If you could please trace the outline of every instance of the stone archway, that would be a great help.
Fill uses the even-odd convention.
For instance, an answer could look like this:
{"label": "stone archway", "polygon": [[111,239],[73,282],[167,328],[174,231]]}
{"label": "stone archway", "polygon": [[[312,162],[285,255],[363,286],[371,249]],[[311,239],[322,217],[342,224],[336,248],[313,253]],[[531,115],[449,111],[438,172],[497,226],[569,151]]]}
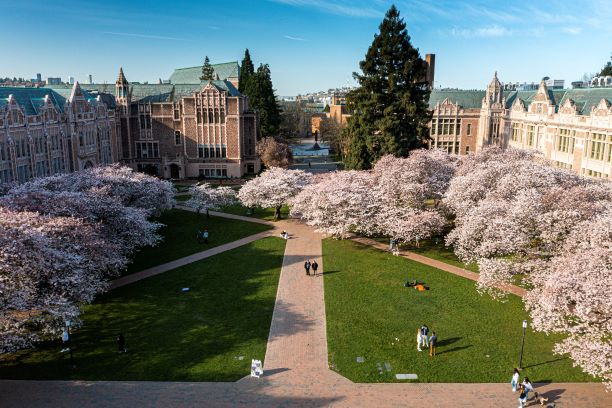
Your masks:
{"label": "stone archway", "polygon": [[88,160],[84,163],[83,168],[84,169],[89,169],[94,167],[94,163],[90,160]]}

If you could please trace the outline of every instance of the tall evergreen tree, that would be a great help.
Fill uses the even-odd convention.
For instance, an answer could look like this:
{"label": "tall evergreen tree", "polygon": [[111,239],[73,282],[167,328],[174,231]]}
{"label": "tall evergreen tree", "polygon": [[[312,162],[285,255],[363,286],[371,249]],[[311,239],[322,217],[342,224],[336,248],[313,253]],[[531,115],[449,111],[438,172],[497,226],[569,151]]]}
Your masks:
{"label": "tall evergreen tree", "polygon": [[348,141],[348,149],[345,162],[347,168],[356,169],[369,169],[377,159],[386,154],[406,157],[410,150],[421,147],[428,136],[427,125],[430,119],[430,113],[428,109],[429,87],[426,81],[426,63],[420,58],[418,50],[412,46],[404,22],[394,4],[387,12],[364,59],[360,64],[362,74],[352,74],[361,86],[347,94],[347,104],[352,113],[345,130]]}
{"label": "tall evergreen tree", "polygon": [[611,55],[610,61],[608,61],[600,73],[599,76],[612,76],[612,57]]}
{"label": "tall evergreen tree", "polygon": [[262,137],[271,136],[278,136],[281,119],[280,113],[280,108],[277,102],[272,83],[270,70],[268,64],[260,64],[256,72],[247,82],[244,92],[248,97],[250,106],[259,113],[259,124],[260,134]]}
{"label": "tall evergreen tree", "polygon": [[205,81],[214,79],[214,69],[210,63],[208,56],[206,56],[202,67],[202,75],[199,80]]}
{"label": "tall evergreen tree", "polygon": [[239,91],[242,93],[245,89],[249,79],[254,75],[254,66],[250,56],[249,50],[246,48],[244,57],[241,65],[239,77]]}

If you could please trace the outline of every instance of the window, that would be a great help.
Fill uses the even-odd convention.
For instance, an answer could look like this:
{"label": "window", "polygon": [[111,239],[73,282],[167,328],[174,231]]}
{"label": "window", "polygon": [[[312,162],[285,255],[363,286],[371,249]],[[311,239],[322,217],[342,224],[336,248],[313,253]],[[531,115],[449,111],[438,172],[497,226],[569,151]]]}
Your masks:
{"label": "window", "polygon": [[512,126],[512,135],[511,137],[512,141],[517,142],[521,142],[522,138],[522,124],[520,123],[513,123]]}
{"label": "window", "polygon": [[220,114],[220,121],[221,123],[225,123],[225,116],[224,111],[221,111]]}
{"label": "window", "polygon": [[180,145],[181,143],[181,132],[178,130],[176,130],[175,133],[175,145]]}
{"label": "window", "polygon": [[174,110],[174,118],[175,120],[179,120],[180,118],[180,113],[179,106],[177,105],[175,105]]}
{"label": "window", "polygon": [[221,154],[221,149],[218,145],[216,148],[216,157],[218,158],[222,157]]}
{"label": "window", "polygon": [[[467,130],[466,132],[467,136],[471,136],[471,131],[472,125],[473,124],[469,123],[467,125]],[[467,151],[466,152],[467,154]]]}
{"label": "window", "polygon": [[557,151],[562,152],[569,153],[573,153],[574,149],[574,142],[575,130],[563,129],[559,129],[559,134],[557,138],[557,143],[556,145]]}
{"label": "window", "polygon": [[137,158],[147,159],[152,158],[159,158],[159,146],[158,142],[136,142],[136,150]]}
{"label": "window", "polygon": [[598,160],[604,160],[607,162],[611,161],[612,135],[607,136],[604,134],[596,133],[592,133],[591,136],[589,154],[591,159]]}
{"label": "window", "polygon": [[456,126],[455,133],[456,135],[460,135],[461,131],[461,119],[458,119],[456,122]]}
{"label": "window", "polygon": [[457,143],[453,141],[439,141],[437,144],[437,148],[444,150],[451,154],[458,154],[459,152],[459,143]]}
{"label": "window", "polygon": [[197,123],[201,123],[202,121],[202,113],[199,109],[196,111],[197,115]]}
{"label": "window", "polygon": [[221,156],[222,158],[226,158],[227,156],[227,149],[225,145],[222,145],[221,152]]}
{"label": "window", "polygon": [[143,129],[150,129],[151,127],[151,118],[150,114],[141,114],[139,115],[140,121],[140,128]]}
{"label": "window", "polygon": [[527,128],[527,145],[530,146],[534,146],[535,140],[535,126],[533,125],[528,125]]}
{"label": "window", "polygon": [[466,146],[465,150],[465,154],[469,154],[469,149],[470,151],[469,146]]}
{"label": "window", "polygon": [[198,148],[198,156],[199,158],[203,158],[204,156],[204,149],[205,149],[203,145],[199,145]]}

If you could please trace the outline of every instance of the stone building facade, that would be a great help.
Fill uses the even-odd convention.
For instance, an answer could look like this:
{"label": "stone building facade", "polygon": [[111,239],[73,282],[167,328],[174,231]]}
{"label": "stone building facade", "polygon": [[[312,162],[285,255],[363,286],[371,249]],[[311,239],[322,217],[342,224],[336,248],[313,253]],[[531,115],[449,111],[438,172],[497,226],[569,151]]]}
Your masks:
{"label": "stone building facade", "polygon": [[[119,160],[137,170],[165,178],[179,179],[192,178],[236,178],[260,172],[261,164],[256,154],[257,128],[257,115],[249,107],[247,97],[242,95],[229,79],[237,83],[236,72],[227,64],[219,64],[227,68],[219,73],[230,75],[224,79],[209,81],[195,80],[196,70],[189,68],[176,70],[171,79],[172,83],[151,84],[129,83],[121,68],[115,84],[96,84],[84,85],[92,95],[97,95],[114,107],[121,152]],[[183,81],[187,83],[176,83],[172,81]]]}
{"label": "stone building facade", "polygon": [[74,171],[98,165],[109,164],[118,160],[120,156],[120,149],[114,109],[109,107],[102,99],[83,90],[76,82],[72,88],[63,89],[0,87],[0,184],[14,182],[22,183],[33,178]]}
{"label": "stone building facade", "polygon": [[559,167],[570,169],[588,177],[611,178],[612,152],[612,87],[549,90],[543,80],[536,91],[510,91],[506,96],[496,73],[486,90],[432,90],[429,103],[434,115],[430,123],[431,147],[441,148],[453,153],[467,154],[491,145],[538,150]]}

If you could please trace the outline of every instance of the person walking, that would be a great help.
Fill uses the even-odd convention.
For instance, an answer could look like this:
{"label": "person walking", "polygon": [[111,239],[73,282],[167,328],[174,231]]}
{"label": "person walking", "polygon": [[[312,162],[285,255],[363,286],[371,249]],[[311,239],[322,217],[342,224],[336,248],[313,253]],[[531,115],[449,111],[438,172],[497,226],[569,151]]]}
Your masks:
{"label": "person walking", "polygon": [[437,337],[435,332],[432,332],[432,336],[429,339],[429,356],[432,357],[436,355]]}
{"label": "person walking", "polygon": [[528,377],[525,377],[522,383],[522,384],[525,388],[525,395],[526,393],[525,400],[529,399],[528,398],[529,392],[534,391],[533,385],[530,381]]}
{"label": "person walking", "polygon": [[519,403],[519,407],[517,408],[523,408],[525,405],[527,401],[527,396],[528,392],[524,384],[520,384],[519,389],[520,394],[519,395],[518,399]]}
{"label": "person walking", "polygon": [[304,263],[304,267],[306,271],[306,275],[310,275],[311,262],[308,260]]}
{"label": "person walking", "polygon": [[520,377],[519,370],[516,368],[514,368],[513,375],[511,380],[512,390],[515,393],[519,384],[519,375]]}
{"label": "person walking", "polygon": [[205,229],[203,235],[205,245],[206,244],[208,244],[208,241],[209,233],[207,229]]}
{"label": "person walking", "polygon": [[418,330],[417,328],[417,349],[419,352],[422,351],[421,346],[420,348],[422,341],[422,335],[420,327]]}
{"label": "person walking", "polygon": [[[426,324],[423,324],[420,329],[422,337],[422,347],[429,347],[428,337],[429,329]],[[412,286],[414,286],[418,285],[415,279],[415,285]]]}
{"label": "person walking", "polygon": [[317,276],[318,263],[314,260],[311,266],[312,266],[314,276]]}

